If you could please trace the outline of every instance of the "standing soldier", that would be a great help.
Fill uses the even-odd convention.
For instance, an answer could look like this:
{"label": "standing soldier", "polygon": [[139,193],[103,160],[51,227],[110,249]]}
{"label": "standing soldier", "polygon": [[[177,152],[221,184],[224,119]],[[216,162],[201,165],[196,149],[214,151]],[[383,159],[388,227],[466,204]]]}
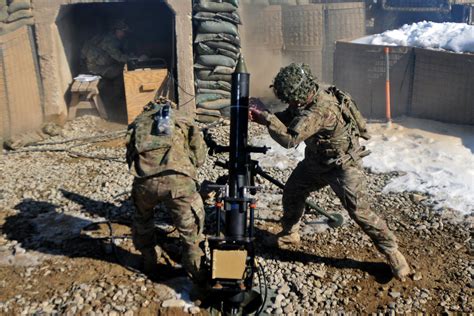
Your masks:
{"label": "standing soldier", "polygon": [[199,245],[203,240],[204,210],[202,200],[197,190],[197,168],[203,164],[206,158],[206,147],[200,131],[193,121],[176,113],[174,104],[163,98],[159,98],[148,105],[129,127],[127,137],[127,161],[131,172],[135,177],[132,190],[132,196],[136,209],[134,216],[132,229],[134,246],[142,253],[144,264],[145,273],[153,273],[157,265],[158,256],[155,249],[156,240],[154,230],[154,208],[158,203],[163,203],[166,209],[171,215],[173,222],[179,233],[183,249],[182,258],[182,264],[195,280],[199,278],[199,271],[203,252]]}
{"label": "standing soldier", "polygon": [[283,247],[300,242],[299,223],[304,211],[305,201],[311,192],[317,191],[329,184],[351,217],[373,241],[377,249],[386,256],[395,277],[402,280],[410,273],[410,268],[398,247],[396,237],[389,229],[385,221],[371,211],[366,194],[365,176],[360,163],[361,158],[369,153],[359,144],[359,137],[367,138],[364,121],[349,95],[332,86],[324,88],[317,83],[308,65],[294,63],[281,69],[274,80],[273,89],[278,98],[289,105],[285,111],[274,114],[254,108],[250,108],[250,117],[256,123],[266,125],[272,138],[285,148],[295,147],[302,142],[306,143],[305,158],[297,166],[288,179],[283,192],[283,204],[282,231],[267,242],[275,246]]}

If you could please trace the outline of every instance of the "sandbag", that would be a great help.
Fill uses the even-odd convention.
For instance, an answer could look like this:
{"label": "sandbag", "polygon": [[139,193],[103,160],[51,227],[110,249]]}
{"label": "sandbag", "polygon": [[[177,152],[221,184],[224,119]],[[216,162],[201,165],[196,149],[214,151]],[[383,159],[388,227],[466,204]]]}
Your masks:
{"label": "sandbag", "polygon": [[14,22],[18,20],[23,19],[29,18],[33,16],[33,13],[31,9],[28,9],[24,10],[20,10],[10,14],[7,20],[8,23]]}
{"label": "sandbag", "polygon": [[236,24],[241,24],[241,22],[240,15],[236,12],[220,12],[216,13],[210,12],[196,12],[198,13],[194,14],[193,19],[197,21],[225,21],[230,22]]}
{"label": "sandbag", "polygon": [[198,104],[197,106],[200,108],[206,109],[209,110],[220,110],[226,107],[230,107],[231,100],[229,99],[219,99],[219,100],[204,102]]}
{"label": "sandbag", "polygon": [[9,16],[8,12],[8,8],[6,6],[0,9],[0,22],[4,22],[7,21],[7,20]]}
{"label": "sandbag", "polygon": [[201,22],[197,29],[198,33],[219,33],[230,34],[235,36],[239,35],[237,27],[233,24],[229,22],[221,21],[205,21]]}
{"label": "sandbag", "polygon": [[195,43],[205,42],[212,41],[222,41],[230,43],[238,47],[240,47],[240,37],[229,34],[221,33],[217,34],[207,33],[203,33],[196,35],[194,42]]}
{"label": "sandbag", "polygon": [[217,110],[210,110],[201,108],[197,108],[196,110],[196,114],[206,115],[220,117],[220,112]]}
{"label": "sandbag", "polygon": [[233,12],[237,11],[238,8],[230,3],[224,2],[220,3],[214,2],[209,2],[202,0],[198,1],[197,1],[193,7],[193,10],[197,12],[214,12],[212,13],[221,12]]}
{"label": "sandbag", "polygon": [[7,7],[8,3],[7,5],[7,0],[0,0],[0,9],[4,9],[2,8]]}
{"label": "sandbag", "polygon": [[223,0],[223,2],[226,2],[231,4],[237,7],[239,6],[239,0]]}
{"label": "sandbag", "polygon": [[267,6],[270,5],[270,1],[268,0],[251,0],[251,4],[256,5],[260,5],[264,6],[263,5]]}
{"label": "sandbag", "polygon": [[218,55],[200,55],[198,56],[197,56],[196,60],[199,64],[211,67],[214,66],[223,66],[230,67],[232,68],[236,66],[236,60],[226,56]]}
{"label": "sandbag", "polygon": [[197,121],[201,123],[212,123],[217,122],[220,118],[219,116],[209,115],[198,114],[197,116],[196,114],[196,121]]}
{"label": "sandbag", "polygon": [[229,118],[230,117],[231,109],[230,103],[228,107],[223,107],[223,108],[219,110],[221,114],[222,118],[223,117]]}
{"label": "sandbag", "polygon": [[211,48],[219,48],[228,50],[233,52],[237,54],[240,54],[240,49],[234,45],[230,43],[226,42],[218,41],[206,41],[205,44]]}
{"label": "sandbag", "polygon": [[11,1],[8,7],[8,12],[11,14],[17,11],[21,10],[30,9],[31,7],[31,1],[29,0],[11,0]]}
{"label": "sandbag", "polygon": [[212,70],[213,74],[231,75],[234,71],[234,68],[223,66],[217,66]]}
{"label": "sandbag", "polygon": [[231,82],[232,78],[233,77],[229,74],[230,75],[222,74],[215,74],[210,70],[200,70],[195,72],[195,74],[197,78],[201,80],[214,81],[220,81]]}
{"label": "sandbag", "polygon": [[196,79],[195,84],[197,88],[206,89],[220,89],[226,91],[231,91],[231,84],[227,82],[223,81],[208,81]]}
{"label": "sandbag", "polygon": [[223,96],[219,94],[211,93],[207,94],[197,94],[196,99],[196,104],[197,104],[205,102],[218,100],[223,98]]}
{"label": "sandbag", "polygon": [[25,19],[21,19],[17,21],[10,23],[1,23],[0,21],[0,35],[1,35],[14,31],[19,28],[26,25],[33,25],[34,23],[34,18],[29,18]]}
{"label": "sandbag", "polygon": [[198,63],[196,63],[195,65],[194,63],[194,68],[198,70],[205,70],[209,71],[211,75],[215,75],[213,74],[220,75],[230,75],[234,72],[234,68],[222,66],[217,66],[215,67],[202,65]]}
{"label": "sandbag", "polygon": [[210,47],[203,43],[198,43],[196,46],[196,52],[200,55],[221,55],[229,57],[235,60],[237,60],[239,56],[238,55],[238,54],[228,50],[219,48],[214,49]]}
{"label": "sandbag", "polygon": [[229,98],[231,93],[228,91],[217,89],[212,89],[198,88],[197,90],[198,94],[217,94],[227,98],[228,96]]}
{"label": "sandbag", "polygon": [[297,5],[297,0],[269,0],[269,3],[272,5]]}

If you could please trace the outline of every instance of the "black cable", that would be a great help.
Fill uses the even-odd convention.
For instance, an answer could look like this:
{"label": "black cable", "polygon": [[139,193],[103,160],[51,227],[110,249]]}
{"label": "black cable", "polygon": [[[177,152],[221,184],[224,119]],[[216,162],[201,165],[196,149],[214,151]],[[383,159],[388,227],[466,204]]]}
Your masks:
{"label": "black cable", "polygon": [[[256,315],[258,315],[262,312],[268,297],[268,290],[266,278],[265,271],[261,264],[257,261],[257,273],[259,276],[261,272],[263,280],[264,286],[264,290],[265,294],[263,298],[262,304],[258,311],[257,311]],[[260,281],[260,276],[259,279],[259,284],[261,284]],[[262,292],[260,292],[260,295],[262,295]]]}

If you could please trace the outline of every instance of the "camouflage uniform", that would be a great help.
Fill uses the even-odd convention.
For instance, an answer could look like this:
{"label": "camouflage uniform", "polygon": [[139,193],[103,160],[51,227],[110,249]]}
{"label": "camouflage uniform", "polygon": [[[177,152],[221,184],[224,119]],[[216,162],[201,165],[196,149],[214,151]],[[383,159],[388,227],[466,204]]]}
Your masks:
{"label": "camouflage uniform", "polygon": [[311,192],[317,191],[329,184],[351,217],[373,241],[379,251],[386,255],[396,276],[402,278],[409,273],[409,268],[404,257],[398,250],[396,237],[389,229],[385,221],[371,211],[365,190],[366,180],[360,162],[363,149],[359,144],[359,139],[365,132],[365,124],[358,111],[353,111],[348,114],[347,102],[352,102],[350,96],[333,86],[323,87],[317,84],[307,65],[292,64],[281,69],[274,81],[273,89],[279,99],[291,105],[285,110],[275,114],[252,110],[250,114],[259,115],[258,122],[267,125],[271,137],[282,146],[286,148],[294,147],[304,141],[306,145],[304,160],[300,162],[287,181],[283,194],[283,206],[282,231],[277,237],[277,244],[294,243],[299,241],[299,222],[303,214],[306,200]]}
{"label": "camouflage uniform", "polygon": [[272,138],[284,147],[289,148],[294,147],[304,141],[306,145],[304,161],[300,162],[287,181],[283,195],[283,203],[284,215],[282,219],[283,230],[290,233],[297,232],[299,228],[298,224],[303,214],[306,200],[311,192],[317,191],[329,184],[350,215],[372,239],[379,250],[385,254],[398,248],[395,236],[388,228],[385,222],[370,210],[365,190],[366,184],[365,176],[358,161],[352,160],[341,166],[327,165],[330,160],[344,155],[351,149],[360,147],[358,138],[352,136],[339,108],[337,99],[330,90],[319,89],[312,102],[302,108],[290,107],[282,112],[274,114],[267,113],[268,129]]}
{"label": "camouflage uniform", "polygon": [[198,275],[201,258],[203,254],[199,244],[204,238],[203,233],[204,215],[203,202],[197,190],[197,173],[196,168],[204,163],[206,156],[206,146],[199,130],[192,121],[183,117],[174,116],[174,130],[170,136],[157,136],[150,132],[153,128],[153,118],[157,111],[157,106],[152,106],[135,119],[129,127],[127,138],[127,159],[131,172],[135,177],[132,191],[132,195],[136,208],[133,227],[133,239],[135,247],[144,253],[155,246],[154,223],[154,207],[162,202],[170,213],[174,224],[179,232],[183,248],[182,264],[189,273],[194,277]]}
{"label": "camouflage uniform", "polygon": [[95,75],[99,75],[104,78],[113,80],[120,76],[123,72],[124,64],[128,61],[129,57],[128,55],[124,53],[123,44],[113,33],[108,33],[104,35],[97,35],[87,42],[86,43],[81,51],[81,58],[88,72]]}

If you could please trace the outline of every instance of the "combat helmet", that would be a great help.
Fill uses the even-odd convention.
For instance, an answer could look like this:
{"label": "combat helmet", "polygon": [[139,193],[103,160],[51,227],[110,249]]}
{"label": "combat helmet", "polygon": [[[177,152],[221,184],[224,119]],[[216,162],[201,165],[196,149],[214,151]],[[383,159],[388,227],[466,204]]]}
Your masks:
{"label": "combat helmet", "polygon": [[317,78],[312,75],[310,67],[306,64],[292,63],[285,67],[281,68],[279,72],[274,79],[272,87],[275,94],[281,101],[288,103],[292,102],[305,103],[310,92],[317,90],[318,85],[316,83]]}
{"label": "combat helmet", "polygon": [[118,19],[111,22],[110,28],[113,30],[129,31],[131,30],[125,21],[126,20],[120,19]]}

